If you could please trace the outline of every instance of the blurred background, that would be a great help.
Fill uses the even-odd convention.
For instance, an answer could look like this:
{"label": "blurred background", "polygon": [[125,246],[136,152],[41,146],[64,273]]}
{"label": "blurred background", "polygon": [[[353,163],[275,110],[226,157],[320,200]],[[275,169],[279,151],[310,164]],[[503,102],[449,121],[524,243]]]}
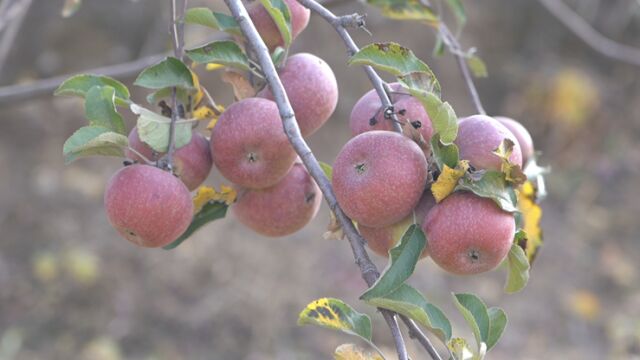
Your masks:
{"label": "blurred background", "polygon": [[[62,143],[84,121],[82,101],[75,98],[52,98],[51,93],[14,97],[0,91],[0,243],[0,359],[251,359],[328,359],[337,345],[358,340],[318,327],[296,327],[297,314],[310,301],[323,296],[338,297],[373,316],[375,341],[384,348],[392,349],[388,331],[381,317],[357,299],[365,288],[346,241],[332,241],[321,238],[329,219],[325,204],[313,223],[292,237],[273,239],[255,235],[230,217],[207,226],[174,251],[140,249],[120,238],[108,224],[101,201],[106,180],[123,164],[117,159],[95,158],[63,166]],[[490,77],[476,81],[485,107],[490,114],[511,116],[528,126],[542,155],[541,163],[552,167],[542,223],[546,242],[534,264],[529,285],[521,292],[510,296],[501,291],[506,275],[503,269],[475,277],[458,277],[446,274],[428,260],[420,262],[411,283],[448,314],[458,335],[472,337],[451,302],[450,292],[476,292],[491,306],[502,306],[510,317],[506,333],[489,355],[491,359],[640,359],[640,282],[637,263],[640,258],[640,67],[604,58],[576,37],[537,1],[465,1],[469,20],[461,39],[465,47],[475,46],[487,64]],[[5,86],[132,61],[169,50],[168,1],[85,0],[77,15],[65,20],[59,16],[64,0],[33,1],[0,70],[0,85]],[[295,42],[292,52],[312,52],[328,61],[336,73],[341,93],[339,105],[330,122],[308,140],[319,159],[330,163],[349,136],[347,121],[352,105],[371,87],[361,69],[346,66],[347,53],[332,28],[314,15],[307,30]],[[452,55],[435,58],[430,54],[436,38],[427,26],[384,19],[377,10],[354,1],[331,2],[330,7],[337,14],[368,13],[367,24],[373,35],[354,31],[356,43],[363,45],[373,41],[398,41],[431,65],[442,85],[444,99],[452,103],[459,117],[475,112]],[[633,0],[579,0],[568,4],[605,36],[640,48],[640,4]],[[221,104],[229,105],[231,89],[220,80],[220,73],[200,70],[201,80]],[[189,27],[187,45],[196,46],[213,34],[204,28]],[[428,357],[408,339],[415,360]],[[207,184],[216,186],[225,183],[214,170]],[[221,7],[222,2],[192,0],[189,4]],[[134,100],[143,103],[146,93],[132,87]],[[134,76],[120,77],[129,86]],[[386,262],[372,254],[381,268]]]}

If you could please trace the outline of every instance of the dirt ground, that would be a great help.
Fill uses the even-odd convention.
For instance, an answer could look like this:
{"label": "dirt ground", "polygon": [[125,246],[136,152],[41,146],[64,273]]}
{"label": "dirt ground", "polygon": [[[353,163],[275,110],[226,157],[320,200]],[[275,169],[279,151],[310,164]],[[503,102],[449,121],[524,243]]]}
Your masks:
{"label": "dirt ground", "polygon": [[[120,238],[107,222],[102,205],[103,185],[122,162],[111,159],[81,160],[64,167],[61,151],[64,140],[84,122],[81,101],[44,96],[0,106],[0,359],[111,359],[327,359],[338,344],[356,340],[321,328],[296,326],[297,314],[308,302],[323,296],[339,297],[373,317],[375,342],[390,350],[392,345],[382,318],[357,299],[365,288],[346,242],[322,239],[328,219],[327,207],[305,230],[286,238],[272,239],[253,234],[230,217],[205,227],[175,251],[138,249]],[[530,128],[543,162],[554,170],[548,179],[549,196],[543,204],[545,244],[534,265],[528,287],[518,294],[507,295],[501,290],[506,274],[501,270],[475,277],[456,277],[439,270],[429,259],[420,263],[411,283],[448,314],[458,335],[471,336],[450,299],[450,292],[476,292],[490,305],[503,307],[510,318],[506,333],[488,359],[640,359],[640,281],[637,265],[640,253],[640,68],[603,58],[581,42],[534,1],[467,1],[469,20],[462,37],[465,46],[475,46],[488,66],[489,78],[477,81],[487,112],[515,117]],[[118,63],[167,49],[165,10],[155,1],[87,1],[77,16],[64,21],[57,14],[63,0],[33,5],[0,78],[3,85]],[[331,27],[314,17],[292,52],[310,51],[324,58],[336,72],[341,93],[338,108],[327,125],[308,140],[319,159],[330,163],[349,136],[347,119],[355,100],[370,88],[362,69],[346,66],[346,52]],[[336,13],[367,12],[370,35],[360,32],[354,37],[359,44],[393,40],[409,47],[430,64],[443,85],[443,97],[452,103],[459,117],[474,113],[453,57],[432,58],[434,36],[426,26],[389,21],[359,2],[331,6]],[[589,1],[583,1],[578,10],[606,35],[640,47],[640,7],[632,1]],[[216,73],[202,73],[201,79],[223,104],[229,104],[229,90]],[[193,29],[188,36],[193,45],[206,34],[202,29]],[[428,357],[412,342],[408,342],[415,360]],[[225,181],[214,171],[207,183],[218,186]],[[133,97],[142,102],[146,94],[137,89]]]}

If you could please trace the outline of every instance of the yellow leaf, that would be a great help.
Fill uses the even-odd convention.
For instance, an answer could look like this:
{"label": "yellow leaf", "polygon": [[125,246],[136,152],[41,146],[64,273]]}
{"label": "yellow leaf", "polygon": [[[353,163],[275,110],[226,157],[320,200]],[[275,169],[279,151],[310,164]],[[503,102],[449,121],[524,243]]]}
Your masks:
{"label": "yellow leaf", "polygon": [[470,350],[467,343],[465,339],[461,338],[452,338],[447,344],[452,356],[456,360],[470,360],[475,358],[475,354]]}
{"label": "yellow leaf", "polygon": [[209,129],[207,130],[213,129],[213,128],[216,124],[218,120],[217,116],[216,118],[215,116],[208,124],[206,128]]}
{"label": "yellow leaf", "polygon": [[509,159],[513,151],[513,147],[516,145],[509,139],[504,139],[498,147],[493,153],[499,157],[502,162],[501,166],[501,170],[505,175],[505,180],[514,184],[519,185],[525,182],[527,178],[522,169],[521,166],[512,163]]}
{"label": "yellow leaf", "polygon": [[198,90],[197,91],[193,98],[192,103],[194,106],[200,103],[204,95],[204,94],[201,87],[198,75],[194,72],[195,71],[190,70],[192,77],[194,85],[194,88]]}
{"label": "yellow leaf", "polygon": [[[335,307],[330,305],[328,298],[321,298],[307,305],[307,306],[299,315],[300,318],[313,318],[317,324],[330,328],[339,330],[352,328],[353,325],[345,321],[345,314],[336,312]],[[313,313],[313,317],[309,315]]]}
{"label": "yellow leaf", "polygon": [[44,283],[47,283],[53,280],[58,276],[59,271],[58,264],[59,262],[54,253],[47,252],[38,254],[32,261],[32,271],[35,277],[40,281]]}
{"label": "yellow leaf", "polygon": [[439,203],[450,194],[452,193],[456,186],[458,181],[465,173],[469,167],[468,161],[462,159],[454,169],[451,168],[445,164],[442,172],[435,183],[432,184],[431,189],[435,199]]}
{"label": "yellow leaf", "polygon": [[230,70],[226,70],[222,76],[222,80],[232,86],[235,98],[239,100],[255,96],[256,92],[251,83],[244,76],[244,75],[238,72]]}
{"label": "yellow leaf", "polygon": [[526,234],[526,243],[523,247],[530,263],[532,263],[539,249],[543,242],[542,235],[542,231],[540,227],[540,222],[542,215],[542,210],[535,200],[536,193],[532,181],[526,181],[518,192],[518,206],[519,210],[522,214],[523,224],[523,230]]}
{"label": "yellow leaf", "polygon": [[568,304],[571,311],[580,318],[591,321],[595,320],[599,316],[601,309],[600,299],[592,292],[585,290],[574,291],[569,297]]}
{"label": "yellow leaf", "polygon": [[330,211],[330,221],[327,227],[327,231],[323,234],[323,238],[327,240],[339,240],[343,239],[345,235],[343,229],[341,225],[338,221],[333,211]]}
{"label": "yellow leaf", "polygon": [[81,250],[72,250],[67,255],[64,263],[67,271],[76,282],[83,285],[91,285],[96,281],[100,274],[100,262],[98,257],[94,253]]}
{"label": "yellow leaf", "polygon": [[368,351],[354,344],[342,344],[335,350],[334,355],[335,360],[383,360],[382,356],[376,352]]}
{"label": "yellow leaf", "polygon": [[202,209],[204,205],[210,202],[223,202],[230,206],[234,202],[237,196],[236,192],[231,186],[221,185],[219,193],[215,188],[211,187],[203,186],[199,187],[195,195],[192,200],[194,205],[194,213],[198,213]]}
{"label": "yellow leaf", "polygon": [[568,126],[575,127],[583,126],[589,115],[593,113],[599,105],[600,97],[597,88],[589,76],[582,72],[574,69],[566,69],[559,72],[553,80],[548,97],[548,108],[551,116]]}
{"label": "yellow leaf", "polygon": [[215,63],[207,63],[206,66],[206,70],[209,71],[214,71],[219,69],[224,68],[224,65]]}
{"label": "yellow leaf", "polygon": [[193,113],[193,117],[199,120],[210,119],[216,117],[216,115],[213,109],[208,106],[201,106],[194,110]]}

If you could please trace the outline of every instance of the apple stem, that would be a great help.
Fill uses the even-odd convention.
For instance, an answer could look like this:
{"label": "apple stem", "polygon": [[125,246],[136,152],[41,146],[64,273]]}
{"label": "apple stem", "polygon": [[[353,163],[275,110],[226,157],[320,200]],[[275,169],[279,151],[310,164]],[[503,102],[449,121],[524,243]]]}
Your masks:
{"label": "apple stem", "polygon": [[[182,61],[184,56],[184,16],[187,6],[187,0],[170,0],[172,17],[170,32],[172,36],[174,54],[176,58]],[[169,130],[169,141],[166,161],[166,165],[169,170],[173,171],[173,155],[175,151],[175,126],[179,116],[179,110],[177,94],[177,87],[172,87],[172,103],[171,120]]]}

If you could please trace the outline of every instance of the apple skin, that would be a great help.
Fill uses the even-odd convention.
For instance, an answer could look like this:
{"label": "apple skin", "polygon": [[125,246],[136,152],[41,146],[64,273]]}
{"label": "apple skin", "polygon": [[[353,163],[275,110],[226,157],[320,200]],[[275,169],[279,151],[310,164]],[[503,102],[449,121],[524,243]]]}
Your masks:
{"label": "apple skin", "polygon": [[[138,134],[136,127],[133,127],[128,136],[129,143],[129,147],[133,149],[139,153],[143,156],[148,160],[152,161],[156,161],[160,159],[165,153],[158,152],[153,149],[148,145],[141,140]],[[127,148],[125,151],[125,156],[129,159],[142,163],[146,160],[142,158],[139,155]]]}
{"label": "apple skin", "polygon": [[459,120],[459,124],[458,135],[454,142],[458,146],[460,159],[468,160],[470,164],[476,169],[501,171],[502,160],[492,152],[498,148],[504,139],[509,139],[514,142],[514,147],[511,155],[509,158],[512,163],[522,166],[522,154],[520,146],[517,139],[506,127],[496,120],[486,115],[474,115]]}
{"label": "apple skin", "polygon": [[500,209],[493,200],[481,197],[469,192],[455,192],[433,207],[428,213],[422,226],[428,240],[428,250],[431,257],[441,268],[453,274],[464,275],[476,274],[492,270],[498,266],[509,252],[515,233],[515,221],[513,215]]}
{"label": "apple skin", "polygon": [[533,158],[534,152],[534,148],[533,141],[532,137],[527,129],[519,122],[513,119],[506,117],[496,116],[494,118],[507,128],[516,138],[521,149],[522,155],[522,160],[523,166],[526,166],[529,160]]}
{"label": "apple skin", "polygon": [[292,234],[300,230],[316,216],[322,201],[322,195],[320,189],[301,163],[296,163],[284,179],[272,187],[260,190],[242,190],[238,191],[239,196],[237,201],[232,207],[233,213],[240,222],[260,234],[271,237],[279,237]]}
{"label": "apple skin", "polygon": [[[284,67],[279,71],[279,75],[295,114],[302,135],[306,137],[314,133],[328,120],[335,110],[338,100],[338,86],[334,73],[325,61],[314,55],[306,53],[298,53],[288,58]],[[257,95],[271,100],[275,100],[268,85]]]}
{"label": "apple skin", "polygon": [[112,226],[126,239],[139,246],[152,248],[165,246],[176,240],[187,228],[191,222],[193,214],[193,206],[189,191],[181,181],[170,173],[149,165],[135,164],[121,169],[113,175],[107,184],[104,196],[104,203],[108,219]]}
{"label": "apple skin", "polygon": [[[249,15],[260,35],[271,52],[278,46],[284,47],[284,41],[275,23],[269,14],[258,0],[249,5],[247,9]],[[284,0],[290,9],[292,30],[292,41],[307,27],[310,16],[310,10],[301,5],[297,0]]]}
{"label": "apple skin", "polygon": [[383,227],[391,225],[405,218],[417,204],[425,188],[427,176],[427,163],[424,153],[416,143],[403,135],[394,132],[377,130],[363,133],[353,138],[345,145],[336,158],[333,168],[332,182],[338,202],[346,214],[359,224],[371,227]]}
{"label": "apple skin", "polygon": [[[429,209],[435,205],[435,200],[429,190],[425,191],[418,204],[412,213],[399,222],[386,227],[378,228],[369,227],[359,224],[358,229],[363,237],[367,240],[367,244],[372,251],[377,254],[384,257],[388,257],[388,251],[399,242],[409,226],[413,224],[414,220],[420,227]],[[425,246],[420,258],[425,258],[429,254]]]}
{"label": "apple skin", "polygon": [[[210,173],[212,166],[212,160],[209,141],[203,135],[194,132],[190,142],[186,145],[176,149],[173,158],[174,172],[185,184],[190,191],[194,190],[204,182]],[[137,128],[134,127],[129,134],[129,146],[144,156],[149,160],[156,161],[164,155],[164,153],[158,153],[140,139],[138,135]],[[132,151],[127,148],[126,155],[129,159],[139,162],[145,162],[142,158]]]}
{"label": "apple skin", "polygon": [[230,181],[242,187],[252,189],[261,189],[273,186],[286,176],[293,164],[297,156],[290,144],[284,131],[276,103],[270,100],[259,98],[247,98],[234,103],[225,110],[212,130],[210,142],[213,162],[222,175]]}
{"label": "apple skin", "polygon": [[[353,108],[350,117],[349,124],[353,137],[367,131],[376,130],[382,130],[393,131],[392,121],[384,119],[381,100],[374,88],[360,98]],[[421,102],[417,99],[407,94],[392,94],[391,99],[398,117],[401,122],[407,121],[420,121],[421,126],[418,130],[427,142],[430,140],[433,134],[433,129],[431,121]],[[399,83],[393,83],[389,85],[393,92],[406,92]],[[375,117],[375,125],[371,125],[371,119]]]}

